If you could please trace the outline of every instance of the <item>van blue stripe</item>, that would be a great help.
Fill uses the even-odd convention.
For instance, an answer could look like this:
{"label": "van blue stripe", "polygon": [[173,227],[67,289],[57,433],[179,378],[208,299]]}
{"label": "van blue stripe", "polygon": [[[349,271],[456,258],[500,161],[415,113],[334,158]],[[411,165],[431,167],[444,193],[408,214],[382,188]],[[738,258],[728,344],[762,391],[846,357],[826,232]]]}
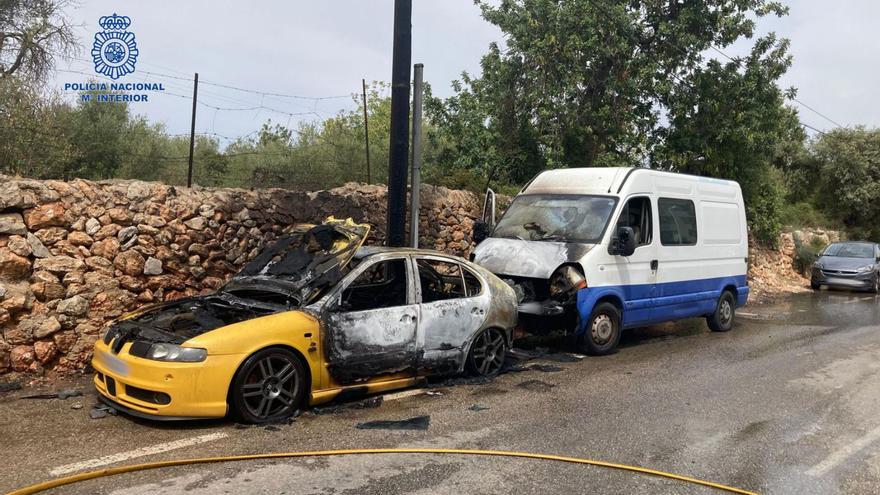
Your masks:
{"label": "van blue stripe", "polygon": [[585,330],[586,323],[597,301],[606,297],[612,298],[623,308],[622,327],[627,328],[710,314],[714,309],[724,287],[732,286],[736,288],[737,306],[746,305],[749,291],[746,275],[738,275],[667,283],[587,287],[578,292],[576,305],[581,317],[581,325],[576,332],[580,333]]}

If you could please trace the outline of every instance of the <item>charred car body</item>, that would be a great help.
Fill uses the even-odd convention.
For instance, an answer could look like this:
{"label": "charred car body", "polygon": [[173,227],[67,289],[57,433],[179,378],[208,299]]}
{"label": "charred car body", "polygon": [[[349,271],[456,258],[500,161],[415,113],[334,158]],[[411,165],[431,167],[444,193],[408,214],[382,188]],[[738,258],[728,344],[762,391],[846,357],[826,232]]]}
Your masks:
{"label": "charred car body", "polygon": [[134,415],[166,419],[221,417],[230,413],[243,422],[266,422],[286,417],[305,404],[317,404],[337,397],[373,393],[412,385],[426,375],[470,372],[486,376],[499,372],[509,346],[517,315],[514,290],[491,273],[462,259],[428,250],[361,247],[369,227],[331,219],[323,225],[307,227],[280,239],[253,260],[215,294],[173,301],[141,310],[114,324],[94,347],[95,385],[105,403]]}
{"label": "charred car body", "polygon": [[748,292],[747,278],[748,246],[744,205],[740,188],[736,182],[637,168],[586,168],[543,171],[521,190],[496,226],[494,220],[494,200],[491,191],[487,194],[482,222],[474,228],[476,245],[473,260],[516,287],[522,324],[528,330],[537,332],[565,327],[586,353],[605,354],[614,351],[623,329],[690,317],[705,316],[712,331],[726,331],[732,327],[735,308],[746,303]]}

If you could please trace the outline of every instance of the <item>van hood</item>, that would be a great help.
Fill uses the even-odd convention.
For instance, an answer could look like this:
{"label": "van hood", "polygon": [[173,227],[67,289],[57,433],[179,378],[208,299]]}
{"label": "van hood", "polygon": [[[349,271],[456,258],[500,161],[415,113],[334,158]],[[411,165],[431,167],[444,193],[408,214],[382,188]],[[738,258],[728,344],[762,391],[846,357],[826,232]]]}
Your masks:
{"label": "van hood", "polygon": [[491,238],[486,239],[475,248],[474,255],[474,262],[497,275],[543,279],[549,279],[553,272],[562,264],[576,262],[580,262],[587,253],[596,245],[594,244],[542,241],[530,241],[507,238]]}

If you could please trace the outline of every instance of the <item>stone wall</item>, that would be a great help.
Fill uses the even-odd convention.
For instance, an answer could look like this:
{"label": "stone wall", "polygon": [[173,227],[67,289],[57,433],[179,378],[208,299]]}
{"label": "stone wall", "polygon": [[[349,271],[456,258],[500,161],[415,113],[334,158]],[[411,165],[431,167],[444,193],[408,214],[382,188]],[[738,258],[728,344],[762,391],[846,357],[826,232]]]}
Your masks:
{"label": "stone wall", "polygon": [[[350,183],[340,188],[309,193],[272,189],[263,190],[182,188],[137,181],[39,181],[0,176],[0,375],[15,373],[52,376],[83,368],[90,358],[92,346],[106,323],[139,306],[214,290],[266,244],[294,224],[319,222],[329,215],[370,223],[374,228],[367,243],[381,243],[385,229],[386,187]],[[424,185],[421,191],[420,245],[467,257],[471,248],[469,232],[481,206],[478,198],[471,193]]]}

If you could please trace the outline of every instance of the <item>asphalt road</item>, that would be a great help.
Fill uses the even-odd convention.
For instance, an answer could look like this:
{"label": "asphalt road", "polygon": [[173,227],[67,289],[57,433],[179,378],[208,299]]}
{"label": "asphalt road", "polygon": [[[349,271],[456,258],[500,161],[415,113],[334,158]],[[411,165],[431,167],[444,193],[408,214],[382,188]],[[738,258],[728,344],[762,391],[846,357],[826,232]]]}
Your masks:
{"label": "asphalt road", "polygon": [[[63,400],[19,400],[32,389],[0,397],[0,448],[3,458],[0,492],[79,470],[168,459],[273,452],[353,448],[420,447],[510,450],[575,456],[648,467],[767,493],[880,493],[880,297],[823,291],[768,305],[743,308],[733,332],[713,335],[699,319],[636,330],[626,334],[620,352],[608,357],[577,359],[550,339],[536,344],[551,346],[551,354],[525,363],[550,366],[505,374],[487,384],[442,385],[427,389],[440,394],[410,393],[390,397],[376,408],[341,407],[338,411],[304,414],[291,424],[268,427],[242,427],[224,421],[171,424],[140,421],[123,416],[89,419],[94,394]],[[500,493],[716,493],[709,489],[654,477],[600,468],[532,460],[396,454],[288,460],[282,459],[179,467],[94,480],[59,489],[55,493],[171,494],[278,493],[299,494]],[[363,430],[354,427],[364,421],[405,419],[422,415],[431,416],[425,431]],[[88,387],[82,379],[75,386]]]}

